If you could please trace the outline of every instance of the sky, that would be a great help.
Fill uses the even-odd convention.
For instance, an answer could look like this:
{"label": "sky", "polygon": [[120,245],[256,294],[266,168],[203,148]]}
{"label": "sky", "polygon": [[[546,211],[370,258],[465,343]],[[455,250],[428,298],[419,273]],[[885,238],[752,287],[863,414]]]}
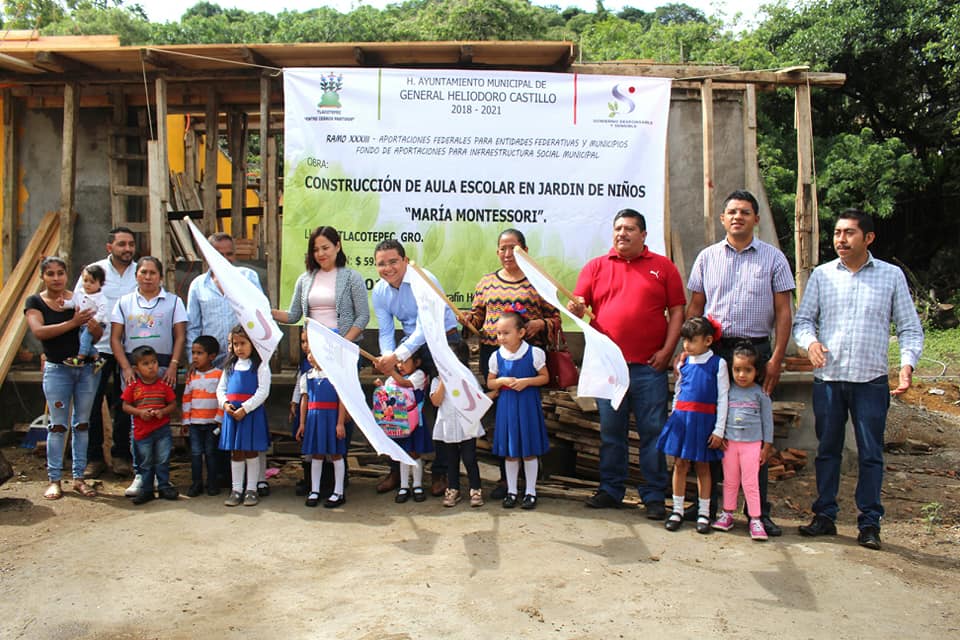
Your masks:
{"label": "sky", "polygon": [[[266,9],[263,0],[208,0],[224,8],[237,8],[248,11],[268,11],[275,14],[285,9],[299,11],[304,11],[324,5],[333,7],[342,12],[347,12],[362,4],[366,4],[380,8],[398,0],[369,0],[362,2],[355,0],[272,0]],[[757,12],[760,5],[770,0],[685,0],[685,3],[701,10],[708,16],[722,11],[729,22],[738,11],[743,14],[744,20],[749,21]],[[181,16],[187,9],[196,4],[197,0],[138,0],[152,22],[178,21]],[[614,12],[619,11],[624,6],[631,6],[646,11],[652,11],[658,6],[668,3],[672,0],[605,0],[604,5],[607,10]],[[537,4],[544,6],[556,5],[561,7],[576,6],[591,12],[595,10],[596,5],[595,0],[533,0]]]}

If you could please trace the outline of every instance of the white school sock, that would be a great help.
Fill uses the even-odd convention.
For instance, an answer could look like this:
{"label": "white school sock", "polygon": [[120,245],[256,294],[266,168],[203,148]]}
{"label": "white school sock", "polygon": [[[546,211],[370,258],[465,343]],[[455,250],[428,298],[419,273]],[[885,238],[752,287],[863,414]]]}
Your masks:
{"label": "white school sock", "polygon": [[266,450],[258,453],[259,471],[258,478],[258,482],[266,482],[267,458]]}
{"label": "white school sock", "polygon": [[705,517],[709,517],[710,509],[710,498],[698,498],[698,516]]}
{"label": "white school sock", "polygon": [[319,493],[321,479],[323,466],[323,460],[314,458],[311,461],[311,492],[315,493]]}
{"label": "white school sock", "polygon": [[409,489],[409,477],[411,469],[411,465],[408,465],[404,463],[399,463],[400,471],[400,489]]}
{"label": "white school sock", "polygon": [[536,496],[536,484],[538,472],[538,458],[535,458],[523,461],[524,469],[526,480],[525,494],[529,495]]}
{"label": "white school sock", "polygon": [[415,459],[416,464],[412,467],[413,479],[413,488],[422,487],[423,473],[423,459]]}
{"label": "white school sock", "polygon": [[234,492],[241,493],[243,489],[243,485],[245,465],[245,460],[235,460],[231,459],[231,469],[232,491]]}
{"label": "white school sock", "polygon": [[342,458],[333,461],[335,483],[334,492],[339,496],[343,496],[344,492],[345,462],[346,461]]}
{"label": "white school sock", "polygon": [[246,490],[256,492],[257,484],[257,479],[259,476],[259,457],[254,457],[252,458],[247,458],[245,462],[247,474],[246,481]]}
{"label": "white school sock", "polygon": [[684,512],[684,496],[673,495],[673,512],[682,515]]}
{"label": "white school sock", "polygon": [[520,463],[519,460],[505,460],[505,471],[507,486],[507,493],[516,495]]}

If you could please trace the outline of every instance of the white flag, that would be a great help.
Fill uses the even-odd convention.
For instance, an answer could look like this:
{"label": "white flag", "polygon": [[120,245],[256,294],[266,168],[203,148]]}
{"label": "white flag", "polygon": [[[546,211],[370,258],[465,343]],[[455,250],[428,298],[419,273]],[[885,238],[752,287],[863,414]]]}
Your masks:
{"label": "white flag", "polygon": [[445,390],[445,402],[451,403],[459,415],[466,437],[477,437],[483,433],[479,421],[493,403],[483,392],[474,374],[458,359],[449,346],[444,325],[444,317],[447,306],[446,302],[413,267],[408,267],[405,278],[410,283],[418,308],[418,322],[423,332],[432,357]]}
{"label": "white flag", "polygon": [[620,349],[611,339],[568,311],[558,298],[556,287],[548,277],[522,256],[519,252],[514,252],[515,260],[527,278],[543,299],[575,322],[583,331],[585,342],[583,361],[581,367],[577,394],[580,396],[605,398],[610,400],[614,409],[618,408],[629,386],[629,372],[627,364]]}
{"label": "white flag", "polygon": [[404,464],[412,465],[417,464],[396,442],[387,436],[376,422],[364,396],[357,373],[357,361],[359,353],[359,347],[321,324],[308,318],[304,318],[310,351],[314,358],[330,381],[351,417],[376,451]]}
{"label": "white flag", "polygon": [[221,288],[225,297],[233,309],[238,323],[243,327],[263,361],[269,361],[282,336],[281,330],[272,317],[270,303],[264,293],[251,282],[231,263],[214,248],[190,219],[186,219],[196,245],[204,257]]}

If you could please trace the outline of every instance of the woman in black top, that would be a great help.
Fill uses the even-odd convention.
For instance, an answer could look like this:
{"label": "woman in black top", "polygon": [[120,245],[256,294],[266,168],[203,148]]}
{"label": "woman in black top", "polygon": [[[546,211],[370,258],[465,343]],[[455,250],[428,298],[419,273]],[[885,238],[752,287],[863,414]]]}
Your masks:
{"label": "woman in black top", "polygon": [[40,269],[44,290],[26,300],[24,313],[32,333],[42,343],[45,360],[43,368],[43,389],[50,415],[50,424],[47,437],[47,465],[50,484],[43,497],[54,501],[62,496],[61,481],[67,421],[71,422],[73,489],[84,496],[95,497],[97,492],[83,481],[83,472],[86,465],[88,441],[88,420],[100,373],[94,372],[92,362],[80,367],[72,367],[62,363],[78,353],[80,326],[86,325],[96,341],[102,334],[102,328],[93,318],[94,310],[64,309],[63,304],[74,296],[67,286],[67,273],[65,261],[56,256],[43,259]]}

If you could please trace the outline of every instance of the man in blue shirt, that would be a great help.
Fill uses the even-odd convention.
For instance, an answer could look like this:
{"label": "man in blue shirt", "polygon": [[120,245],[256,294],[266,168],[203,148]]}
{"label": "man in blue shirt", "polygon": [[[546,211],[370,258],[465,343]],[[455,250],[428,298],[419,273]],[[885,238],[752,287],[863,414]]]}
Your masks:
{"label": "man in blue shirt", "polygon": [[[873,257],[868,248],[875,238],[872,218],[858,209],[848,209],[841,213],[835,227],[833,243],[839,258],[814,269],[796,314],[792,332],[798,345],[806,350],[815,369],[813,400],[818,449],[815,465],[818,496],[812,507],[815,516],[810,524],[798,528],[803,536],[836,535],[837,497],[846,424],[850,415],[858,447],[859,469],[855,498],[858,509],[858,544],[871,549],[880,549],[880,522],[884,512],[881,502],[884,432],[890,396],[904,393],[912,384],[912,374],[923,349],[923,331],[902,270]],[[888,343],[891,323],[895,325],[900,349],[899,385],[891,392],[888,381]]]}
{"label": "man in blue shirt", "polygon": [[[237,317],[211,271],[207,270],[204,274],[194,278],[189,287],[187,299],[187,312],[188,320],[186,338],[188,359],[192,359],[190,346],[199,335],[209,335],[216,338],[221,347],[213,366],[221,367],[228,354],[227,339],[230,329],[237,324]],[[210,244],[232,264],[235,263],[235,241],[229,233],[217,232],[208,237]],[[262,287],[257,272],[247,267],[237,266],[244,277],[262,291]]]}
{"label": "man in blue shirt", "polygon": [[[409,260],[401,243],[393,239],[380,242],[375,249],[375,264],[381,279],[373,286],[372,303],[378,325],[380,356],[374,366],[387,377],[395,370],[398,363],[408,358],[425,344],[425,336],[417,321],[418,311],[411,285],[405,281]],[[434,441],[435,459],[431,468],[432,478],[431,494],[441,497],[446,489],[446,451],[443,442]],[[461,360],[466,362],[466,346],[457,329],[457,318],[449,307],[444,312],[444,326],[447,331],[448,343]],[[399,466],[395,462],[391,464],[391,473],[376,486],[379,493],[391,491],[399,485]],[[423,407],[427,413],[425,424],[432,424],[431,403],[426,402]],[[398,345],[394,321],[401,323],[403,337]],[[428,371],[432,368],[432,359],[427,351],[422,363]],[[433,275],[425,271],[432,281],[439,287],[439,283]]]}

